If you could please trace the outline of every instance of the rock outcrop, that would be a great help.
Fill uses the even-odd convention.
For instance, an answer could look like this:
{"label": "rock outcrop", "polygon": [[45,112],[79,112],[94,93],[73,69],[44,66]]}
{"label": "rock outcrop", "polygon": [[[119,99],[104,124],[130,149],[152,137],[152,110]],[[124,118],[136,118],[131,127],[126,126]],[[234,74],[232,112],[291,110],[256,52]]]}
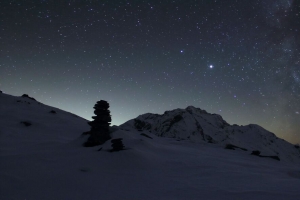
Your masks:
{"label": "rock outcrop", "polygon": [[22,97],[31,99],[32,100],[36,101],[36,99],[33,99],[35,98],[28,96],[30,95],[24,94],[23,93]]}

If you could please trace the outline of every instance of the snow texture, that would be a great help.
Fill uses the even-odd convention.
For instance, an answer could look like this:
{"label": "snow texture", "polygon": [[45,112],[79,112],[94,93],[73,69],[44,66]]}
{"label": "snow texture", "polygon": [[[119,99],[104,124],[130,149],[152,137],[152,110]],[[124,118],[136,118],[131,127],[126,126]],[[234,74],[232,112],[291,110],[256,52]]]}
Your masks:
{"label": "snow texture", "polygon": [[[141,199],[145,200],[152,199],[220,199],[224,200],[241,199],[276,199],[300,199],[300,179],[299,148],[278,138],[273,134],[256,125],[240,126],[232,126],[225,122],[221,116],[208,113],[198,108],[191,107],[166,112],[162,115],[144,114],[118,127],[111,127],[112,139],[121,138],[125,150],[112,152],[111,140],[100,146],[87,148],[82,146],[87,137],[81,134],[89,129],[87,121],[73,114],[45,105],[26,97],[14,97],[0,92],[0,199],[42,199],[46,200],[59,199]],[[280,161],[267,157],[259,157],[250,154],[254,150],[259,150],[262,155],[269,156],[278,155]],[[228,144],[232,145],[234,150],[225,148]],[[28,126],[21,122],[29,122]]]}

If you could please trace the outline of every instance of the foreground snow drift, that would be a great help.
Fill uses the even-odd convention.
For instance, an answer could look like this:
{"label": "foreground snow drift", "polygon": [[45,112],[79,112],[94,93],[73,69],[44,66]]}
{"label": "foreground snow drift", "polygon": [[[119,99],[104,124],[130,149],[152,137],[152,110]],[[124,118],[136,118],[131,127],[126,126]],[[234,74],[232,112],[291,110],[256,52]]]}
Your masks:
{"label": "foreground snow drift", "polygon": [[67,145],[55,145],[50,149],[43,149],[34,153],[20,152],[15,155],[1,156],[1,171],[0,175],[1,185],[1,199],[129,199],[297,199],[300,194],[300,173],[299,166],[289,164],[271,159],[263,159],[240,152],[221,149],[217,146],[206,144],[198,144],[157,137],[151,135],[152,139],[136,134],[121,130],[114,133],[114,137],[122,137],[126,150],[118,152],[110,153],[111,146],[109,142],[102,146],[101,150],[97,152],[98,148],[83,148],[79,145],[85,138],[80,139]]}

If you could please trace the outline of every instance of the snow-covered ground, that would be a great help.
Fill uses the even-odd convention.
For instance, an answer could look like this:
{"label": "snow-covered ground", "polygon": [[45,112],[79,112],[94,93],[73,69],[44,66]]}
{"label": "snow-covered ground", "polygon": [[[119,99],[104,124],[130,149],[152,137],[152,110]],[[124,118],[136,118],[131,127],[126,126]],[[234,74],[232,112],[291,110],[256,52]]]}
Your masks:
{"label": "snow-covered ground", "polygon": [[[138,129],[132,126],[132,120],[119,127],[113,127],[112,138],[122,138],[127,150],[110,153],[111,145],[110,140],[101,146],[89,148],[82,147],[82,143],[87,140],[87,136],[81,136],[82,132],[89,130],[86,120],[58,109],[44,105],[26,97],[15,97],[0,93],[0,199],[40,199],[113,199],[212,199],[256,199],[289,199],[294,200],[300,198],[300,166],[296,159],[290,160],[278,160],[250,155],[250,151],[224,149],[221,143],[208,143],[202,140],[198,141],[174,138],[158,137],[155,131]],[[29,126],[22,122],[29,122]],[[251,148],[250,144],[247,148]]]}

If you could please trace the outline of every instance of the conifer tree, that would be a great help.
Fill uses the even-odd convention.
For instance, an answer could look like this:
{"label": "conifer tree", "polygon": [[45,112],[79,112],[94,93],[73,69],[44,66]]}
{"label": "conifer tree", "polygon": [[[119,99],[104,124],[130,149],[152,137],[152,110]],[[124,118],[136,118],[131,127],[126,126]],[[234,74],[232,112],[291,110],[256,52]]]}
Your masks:
{"label": "conifer tree", "polygon": [[97,102],[93,108],[95,109],[94,112],[95,116],[92,117],[94,120],[87,123],[91,126],[91,131],[84,133],[86,134],[90,134],[90,136],[87,141],[87,142],[84,143],[84,146],[89,147],[100,145],[104,143],[108,140],[111,139],[109,131],[110,121],[111,123],[111,117],[109,109],[109,103],[103,100],[101,100]]}

